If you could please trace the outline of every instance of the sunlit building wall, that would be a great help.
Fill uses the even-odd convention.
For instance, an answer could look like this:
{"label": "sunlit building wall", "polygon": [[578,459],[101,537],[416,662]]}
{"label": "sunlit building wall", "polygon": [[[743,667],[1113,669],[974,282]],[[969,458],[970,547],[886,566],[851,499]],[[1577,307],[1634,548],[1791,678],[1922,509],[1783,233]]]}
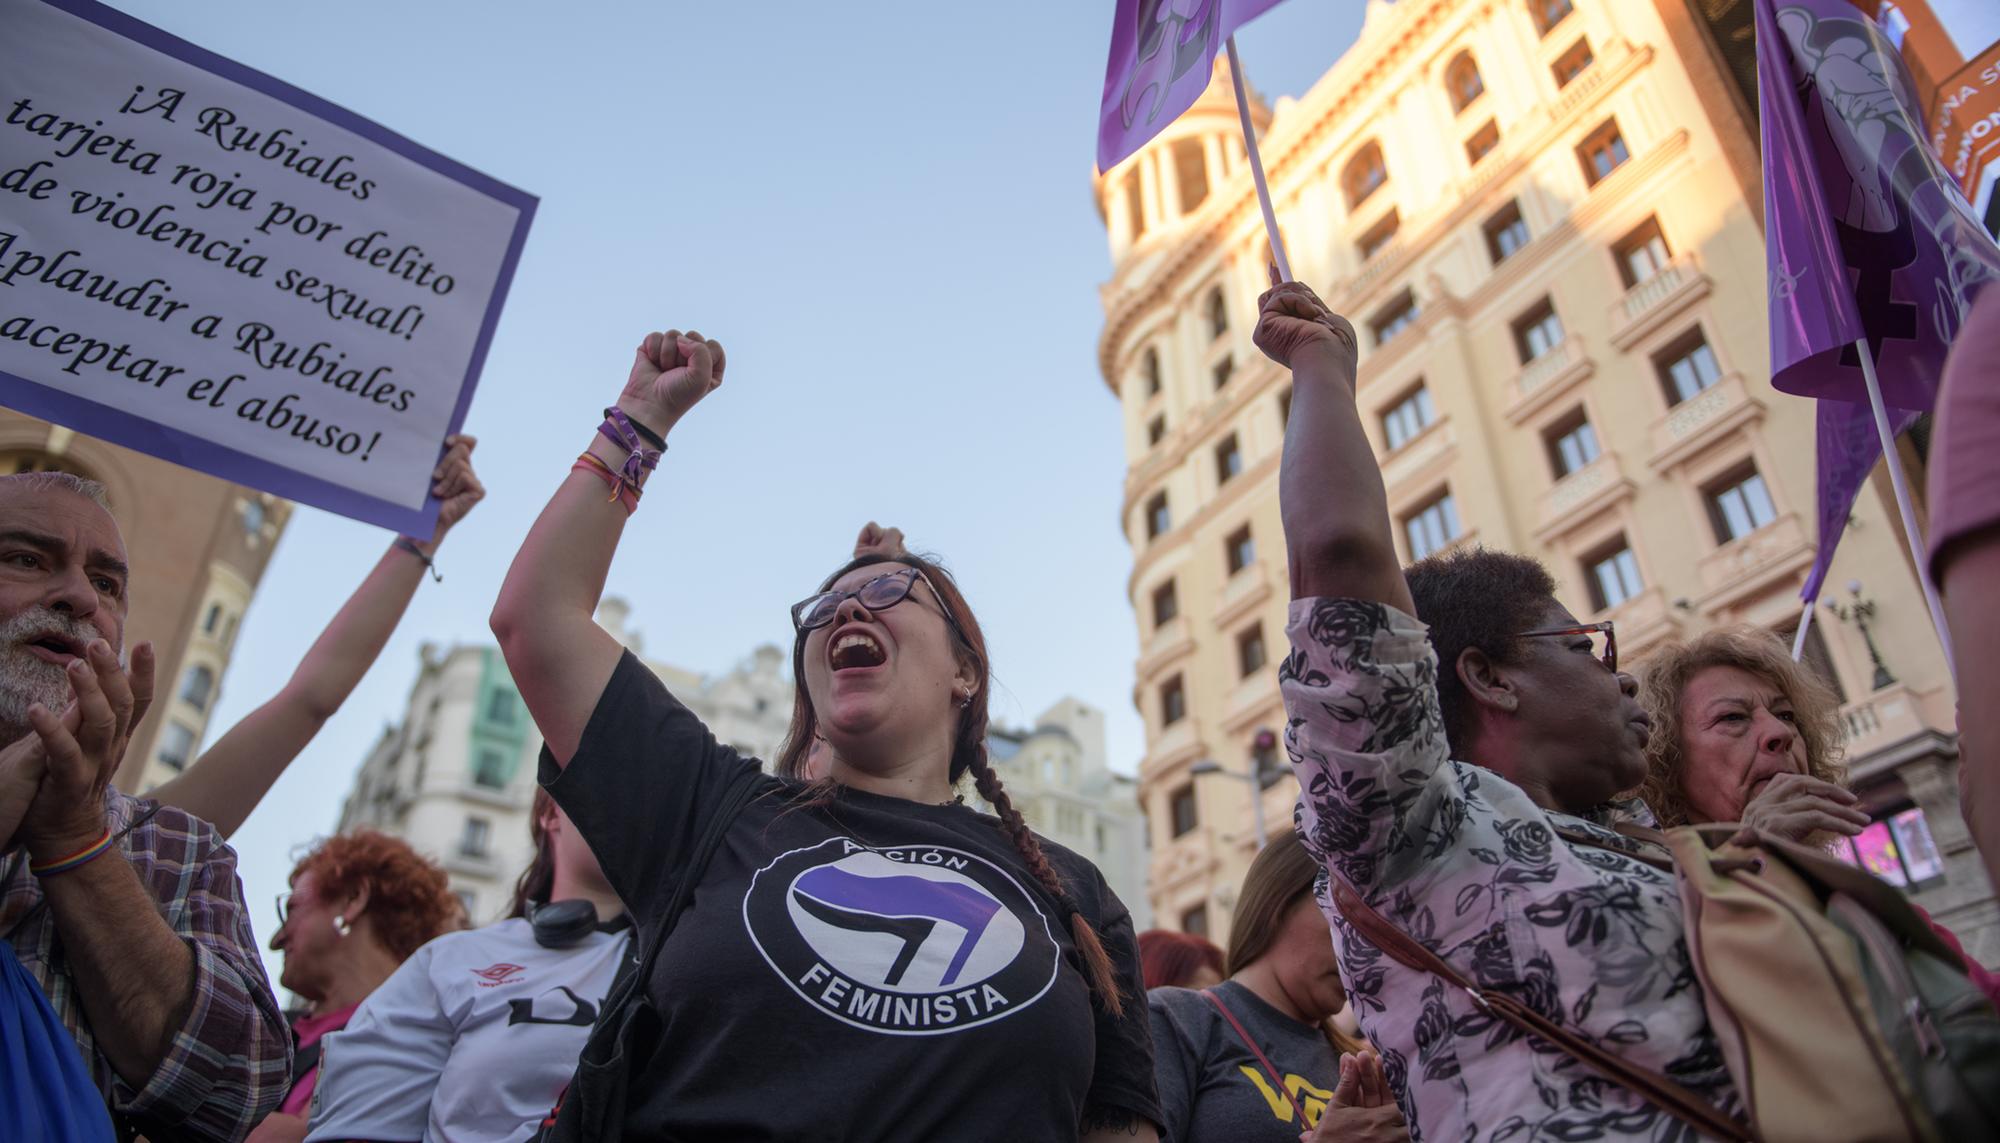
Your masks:
{"label": "sunlit building wall", "polygon": [[[1688,0],[1607,3],[1602,0],[1408,0],[1371,4],[1358,42],[1301,98],[1255,112],[1293,272],[1354,323],[1362,346],[1357,400],[1386,482],[1399,552],[1405,560],[1474,543],[1530,554],[1544,561],[1579,617],[1614,620],[1628,662],[1673,637],[1732,622],[1792,632],[1814,546],[1813,407],[1770,388],[1754,111],[1728,92],[1728,59]],[[1214,81],[1198,106],[1096,184],[1113,259],[1098,366],[1122,407],[1127,468],[1121,522],[1135,556],[1128,586],[1140,637],[1133,697],[1147,732],[1139,786],[1152,841],[1147,880],[1157,924],[1223,936],[1255,843],[1254,789],[1267,832],[1288,828],[1297,790],[1280,757],[1256,780],[1257,733],[1284,725],[1276,681],[1289,593],[1276,483],[1291,379],[1252,347],[1255,300],[1268,283],[1265,241],[1222,63]],[[1880,473],[1861,497],[1833,570],[1828,599],[1873,604],[1867,630],[1822,609],[1807,644],[1810,660],[1842,691],[1853,779],[1878,822],[1859,856],[1899,880],[1987,961],[2000,957],[2000,916],[1956,809],[1954,697]]]}

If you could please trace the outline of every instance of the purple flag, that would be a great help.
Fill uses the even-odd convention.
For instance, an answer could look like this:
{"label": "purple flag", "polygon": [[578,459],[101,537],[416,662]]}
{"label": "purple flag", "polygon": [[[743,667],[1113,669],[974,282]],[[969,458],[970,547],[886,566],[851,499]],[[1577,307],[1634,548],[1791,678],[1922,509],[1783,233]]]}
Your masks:
{"label": "purple flag", "polygon": [[1214,58],[1228,35],[1281,0],[1117,0],[1101,113],[1097,157],[1099,171],[1107,171],[1132,154],[1197,101],[1211,78]]}
{"label": "purple flag", "polygon": [[1946,352],[1981,284],[2000,277],[2000,252],[1928,145],[1914,88],[1898,54],[1876,25],[1844,0],[1756,0],[1759,95],[1764,164],[1773,386],[1793,395],[1866,402],[1866,391],[1854,342],[1869,338],[1886,405],[1904,409],[1930,409]]}
{"label": "purple flag", "polygon": [[1821,399],[1817,417],[1818,553],[1800,595],[1816,600],[1860,488],[1882,455],[1855,343],[1868,338],[1894,435],[1933,405],[1945,355],[1981,285],[2000,276],[2000,251],[1985,233],[1956,187],[1928,147],[1914,90],[1897,52],[1875,25],[1845,0],[1756,0],[1760,119],[1764,160],[1772,383],[1780,391]]}

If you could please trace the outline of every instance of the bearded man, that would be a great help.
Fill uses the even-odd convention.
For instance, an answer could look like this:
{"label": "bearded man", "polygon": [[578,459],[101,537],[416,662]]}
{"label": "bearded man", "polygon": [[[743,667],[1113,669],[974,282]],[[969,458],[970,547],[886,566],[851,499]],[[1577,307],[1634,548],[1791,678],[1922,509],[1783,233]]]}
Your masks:
{"label": "bearded man", "polygon": [[153,1140],[238,1140],[281,1099],[289,1083],[290,1039],[256,951],[232,852],[207,822],[151,801],[127,796],[109,786],[130,734],[151,699],[153,660],[150,644],[135,647],[129,672],[120,662],[129,575],[122,538],[100,485],[64,473],[0,476],[0,934],[34,977],[79,1047],[108,1106],[126,1135],[141,1131]]}

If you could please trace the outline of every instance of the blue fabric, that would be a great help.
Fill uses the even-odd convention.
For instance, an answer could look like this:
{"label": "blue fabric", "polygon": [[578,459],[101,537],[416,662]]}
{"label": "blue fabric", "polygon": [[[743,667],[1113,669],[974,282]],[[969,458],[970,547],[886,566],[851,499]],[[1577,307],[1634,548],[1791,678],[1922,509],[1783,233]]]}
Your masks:
{"label": "blue fabric", "polygon": [[20,963],[10,944],[0,939],[0,1140],[45,1140],[51,1143],[115,1143],[116,1137],[104,1099],[93,1082],[75,1042],[46,999],[38,982]]}

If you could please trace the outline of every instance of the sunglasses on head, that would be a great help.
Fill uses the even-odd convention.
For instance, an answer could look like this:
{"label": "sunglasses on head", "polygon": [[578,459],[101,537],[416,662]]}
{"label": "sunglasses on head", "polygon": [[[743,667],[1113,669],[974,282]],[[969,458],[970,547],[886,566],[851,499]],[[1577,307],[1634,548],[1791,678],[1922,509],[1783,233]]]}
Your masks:
{"label": "sunglasses on head", "polygon": [[1517,638],[1573,636],[1577,635],[1602,634],[1604,638],[1603,650],[1596,655],[1606,668],[1615,674],[1618,670],[1618,658],[1614,623],[1608,620],[1603,622],[1533,630],[1517,633]]}
{"label": "sunglasses on head", "polygon": [[962,642],[970,643],[944,603],[944,598],[920,568],[903,568],[876,576],[850,591],[831,590],[818,593],[793,605],[791,612],[794,623],[801,635],[834,622],[844,601],[854,597],[865,610],[877,613],[908,599],[917,581],[923,582],[938,603],[939,611]]}

